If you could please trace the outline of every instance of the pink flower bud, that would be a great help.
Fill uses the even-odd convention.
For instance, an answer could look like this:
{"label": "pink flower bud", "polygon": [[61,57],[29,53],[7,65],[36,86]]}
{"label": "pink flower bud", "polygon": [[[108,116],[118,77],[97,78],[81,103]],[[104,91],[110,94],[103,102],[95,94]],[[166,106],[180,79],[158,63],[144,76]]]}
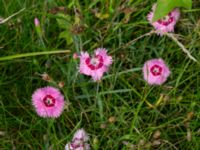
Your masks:
{"label": "pink flower bud", "polygon": [[40,23],[38,18],[35,18],[34,21],[34,23],[36,27],[39,26]]}
{"label": "pink flower bud", "polygon": [[79,57],[77,53],[74,53],[73,55],[73,59],[78,59],[78,57]]}

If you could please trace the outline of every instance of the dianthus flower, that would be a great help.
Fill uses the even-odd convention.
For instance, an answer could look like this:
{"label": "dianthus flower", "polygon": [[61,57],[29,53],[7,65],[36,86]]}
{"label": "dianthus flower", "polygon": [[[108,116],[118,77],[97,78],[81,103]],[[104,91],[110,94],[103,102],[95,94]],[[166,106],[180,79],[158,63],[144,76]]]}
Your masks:
{"label": "dianthus flower", "polygon": [[101,79],[104,73],[108,71],[109,67],[112,63],[112,57],[108,55],[107,54],[107,50],[104,48],[97,48],[95,51],[94,57],[93,55],[91,58],[87,52],[81,52],[80,59],[80,65],[79,70],[81,74],[84,74],[92,77],[94,81],[97,81]]}
{"label": "dianthus flower", "polygon": [[148,83],[151,85],[160,85],[164,83],[167,79],[170,74],[170,70],[169,69],[165,63],[162,59],[153,59],[146,61],[143,67],[143,74],[144,78],[147,82]]}
{"label": "dianthus flower", "polygon": [[156,4],[154,4],[152,8],[152,12],[149,13],[147,17],[147,18],[151,25],[152,24],[159,35],[162,35],[167,32],[174,32],[174,28],[180,16],[180,10],[177,8],[173,10],[167,15],[162,19],[156,20],[158,21],[153,22],[153,19],[156,7]]}
{"label": "dianthus flower", "polygon": [[40,88],[35,91],[32,96],[32,103],[35,108],[35,109],[37,113],[40,117],[49,118],[56,118],[60,116],[64,108],[64,97],[59,90],[53,87],[48,86],[46,87]]}
{"label": "dianthus flower", "polygon": [[84,129],[80,129],[78,130],[77,130],[73,137],[72,142],[66,144],[65,149],[66,150],[90,150],[90,145],[86,142],[88,142],[89,138],[88,134],[86,133]]}

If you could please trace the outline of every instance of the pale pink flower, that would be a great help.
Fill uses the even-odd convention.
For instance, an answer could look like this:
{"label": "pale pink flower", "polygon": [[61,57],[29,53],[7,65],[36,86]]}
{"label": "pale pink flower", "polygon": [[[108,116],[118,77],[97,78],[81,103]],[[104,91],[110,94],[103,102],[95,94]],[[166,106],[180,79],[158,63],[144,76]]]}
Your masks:
{"label": "pale pink flower", "polygon": [[180,10],[177,8],[173,10],[166,16],[162,19],[156,20],[158,21],[153,22],[153,18],[156,7],[156,4],[154,4],[152,8],[152,12],[149,13],[147,17],[148,21],[152,24],[159,35],[162,35],[167,32],[174,32],[174,28],[180,16]]}
{"label": "pale pink flower", "polygon": [[35,108],[36,111],[38,115],[45,118],[47,117],[51,118],[55,118],[59,117],[64,109],[64,98],[60,91],[57,89],[53,87],[48,86],[46,87],[40,88],[35,91],[32,96],[32,103]]}
{"label": "pale pink flower", "polygon": [[90,150],[90,146],[87,142],[89,141],[89,137],[87,133],[86,133],[84,129],[80,129],[78,130],[77,130],[73,137],[72,142],[66,144],[65,149],[66,150]]}
{"label": "pale pink flower", "polygon": [[93,57],[92,56],[91,58],[87,52],[81,52],[80,59],[80,65],[79,70],[81,74],[84,74],[92,77],[94,81],[96,81],[100,80],[105,72],[107,72],[109,67],[112,63],[112,57],[108,55],[107,54],[107,50],[104,48],[97,48]]}
{"label": "pale pink flower", "polygon": [[38,18],[34,18],[34,23],[36,27],[40,25],[39,19]]}
{"label": "pale pink flower", "polygon": [[146,61],[143,67],[143,75],[145,80],[151,85],[160,85],[164,83],[167,79],[170,74],[170,71],[168,67],[162,59],[152,59],[147,61]]}
{"label": "pale pink flower", "polygon": [[81,139],[85,142],[89,140],[89,136],[88,135],[84,129],[80,129],[78,130],[74,133],[73,140],[76,139]]}

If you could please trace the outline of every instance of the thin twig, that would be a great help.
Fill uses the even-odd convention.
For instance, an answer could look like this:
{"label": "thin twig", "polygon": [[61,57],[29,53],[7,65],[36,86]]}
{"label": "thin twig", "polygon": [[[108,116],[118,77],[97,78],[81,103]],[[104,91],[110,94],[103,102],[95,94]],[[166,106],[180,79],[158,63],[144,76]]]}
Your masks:
{"label": "thin twig", "polygon": [[184,46],[183,44],[179,42],[177,38],[171,33],[167,33],[165,34],[173,40],[173,41],[177,43],[179,47],[184,51],[182,52],[185,52],[189,58],[195,62],[198,62],[190,53]]}
{"label": "thin twig", "polygon": [[178,150],[178,148],[173,144],[167,140],[163,140],[161,141],[170,145],[176,150]]}
{"label": "thin twig", "polygon": [[152,34],[157,33],[155,32],[157,31],[153,30],[140,36],[134,39],[129,42],[124,46],[122,47],[125,48],[138,40],[144,37],[149,36]]}
{"label": "thin twig", "polygon": [[4,24],[5,23],[13,17],[25,10],[25,8],[22,9],[8,17],[6,19],[0,20],[0,24]]}

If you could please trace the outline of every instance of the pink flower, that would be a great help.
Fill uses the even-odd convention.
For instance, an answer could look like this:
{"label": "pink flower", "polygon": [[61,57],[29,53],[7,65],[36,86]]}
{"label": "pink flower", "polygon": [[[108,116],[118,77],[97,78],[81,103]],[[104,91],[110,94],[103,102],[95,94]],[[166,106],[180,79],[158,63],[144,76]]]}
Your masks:
{"label": "pink flower", "polygon": [[73,138],[72,142],[66,144],[65,149],[66,150],[90,150],[90,145],[87,143],[89,139],[89,137],[85,131],[84,129],[80,129],[78,130],[77,130],[73,137]]}
{"label": "pink flower", "polygon": [[162,19],[160,19],[155,22],[151,21],[153,20],[154,13],[156,8],[156,4],[154,4],[152,8],[152,12],[149,13],[147,17],[148,21],[152,24],[157,31],[158,34],[161,35],[162,35],[167,32],[174,32],[174,28],[180,16],[180,10],[177,8],[172,11],[166,16]]}
{"label": "pink flower", "polygon": [[36,111],[38,115],[45,118],[48,117],[52,118],[56,118],[60,116],[64,108],[64,98],[62,94],[61,94],[59,90],[53,87],[47,86],[49,87],[46,87],[40,88],[35,91],[32,96],[32,103],[35,108]]}
{"label": "pink flower", "polygon": [[36,27],[39,26],[40,23],[38,18],[34,18],[34,23]]}
{"label": "pink flower", "polygon": [[97,48],[93,57],[90,57],[88,53],[86,52],[81,52],[80,59],[80,73],[83,74],[87,75],[92,77],[94,81],[97,81],[101,79],[104,73],[108,71],[109,66],[112,64],[112,57],[108,55],[107,54],[107,50],[104,48]]}
{"label": "pink flower", "polygon": [[88,135],[84,129],[80,129],[76,131],[74,135],[73,140],[77,139],[81,139],[85,142],[87,142],[89,140],[89,136]]}
{"label": "pink flower", "polygon": [[151,85],[160,85],[164,83],[167,79],[170,74],[170,70],[169,69],[165,63],[162,59],[153,59],[146,61],[143,67],[143,75],[145,80]]}

